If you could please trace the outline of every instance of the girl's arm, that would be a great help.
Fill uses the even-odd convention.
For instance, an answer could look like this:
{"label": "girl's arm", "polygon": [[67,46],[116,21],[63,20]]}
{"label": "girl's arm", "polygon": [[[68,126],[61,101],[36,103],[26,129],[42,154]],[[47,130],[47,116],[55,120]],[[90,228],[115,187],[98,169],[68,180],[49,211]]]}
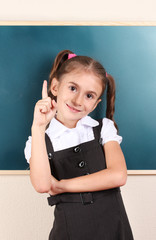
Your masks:
{"label": "girl's arm", "polygon": [[30,161],[30,176],[31,182],[36,191],[41,193],[49,191],[51,187],[52,181],[51,183],[52,178],[49,161],[48,158],[46,147],[45,138],[45,130],[47,125],[51,120],[54,116],[56,112],[56,105],[55,101],[48,97],[47,88],[47,81],[44,81],[42,91],[42,99],[37,102],[35,106],[33,123],[31,128],[32,134],[31,156]]}
{"label": "girl's arm", "polygon": [[31,148],[32,148],[31,152],[30,165],[30,176],[31,182],[36,191],[40,193],[50,193],[51,195],[55,195],[63,192],[59,185],[58,186],[59,181],[54,177],[51,175],[51,171],[48,157],[46,148],[45,137],[45,129],[38,126],[32,125],[31,132],[32,130],[32,144]]}
{"label": "girl's arm", "polygon": [[115,141],[110,141],[106,143],[105,142],[104,147],[105,155],[107,167],[107,169],[101,170],[97,172],[87,175],[74,178],[70,179],[64,179],[58,182],[58,188],[62,188],[62,192],[83,192],[98,191],[112,188],[119,187],[125,184],[127,179],[127,169],[125,159],[119,143]]}
{"label": "girl's arm", "polygon": [[36,191],[41,193],[46,191],[46,190],[50,188],[51,184],[51,174],[49,162],[46,149],[45,140],[45,130],[41,128],[38,126],[32,126],[31,130],[32,134],[31,156],[30,161],[30,176],[31,182]]}

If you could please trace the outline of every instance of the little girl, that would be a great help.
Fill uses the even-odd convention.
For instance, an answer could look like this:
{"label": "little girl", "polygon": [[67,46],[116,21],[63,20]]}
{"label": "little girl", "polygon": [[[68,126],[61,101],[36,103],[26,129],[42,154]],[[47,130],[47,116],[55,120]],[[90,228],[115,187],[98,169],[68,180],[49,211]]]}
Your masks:
{"label": "little girl", "polygon": [[[44,81],[42,91],[42,99],[35,104],[34,115],[31,131],[32,135],[26,143],[25,152],[25,156],[30,166],[30,176],[31,182],[36,191],[40,193],[49,193],[48,202],[51,206],[56,205],[54,211],[54,223],[49,235],[49,240],[132,240],[133,236],[120,191],[120,187],[126,183],[127,175],[127,170],[124,156],[121,149],[120,144],[123,138],[117,134],[118,127],[113,118],[115,106],[115,83],[113,77],[107,73],[101,64],[90,57],[84,56],[79,56],[68,50],[63,50],[57,55],[51,70],[47,91],[47,81]],[[100,101],[106,87],[107,87],[107,104],[106,117],[97,121],[88,116],[96,107]]]}

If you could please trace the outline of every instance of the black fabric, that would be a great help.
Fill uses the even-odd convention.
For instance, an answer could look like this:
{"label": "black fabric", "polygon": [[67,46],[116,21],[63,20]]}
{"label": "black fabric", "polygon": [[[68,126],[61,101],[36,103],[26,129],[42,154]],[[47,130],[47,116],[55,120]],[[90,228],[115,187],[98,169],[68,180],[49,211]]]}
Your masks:
{"label": "black fabric", "polygon": [[111,189],[103,191],[90,192],[74,193],[65,193],[53,196],[52,195],[46,199],[48,199],[49,206],[50,205],[52,206],[62,202],[69,202],[73,203],[80,202],[83,204],[88,204],[92,203],[97,199],[106,196],[108,194],[120,191],[120,188],[115,188]]}
{"label": "black fabric", "polygon": [[[114,188],[106,190],[93,192],[73,193],[65,193],[47,197],[50,206],[56,205],[54,211],[54,223],[49,235],[49,240],[133,240],[133,236],[121,195],[120,188]],[[95,139],[85,143],[66,149],[54,152],[53,149],[52,144],[47,134],[45,136],[47,150],[52,174],[57,180],[72,178],[89,174],[105,169],[106,169],[106,164],[104,150],[101,143],[100,134],[102,123],[102,118],[99,122],[99,125],[93,128]]]}

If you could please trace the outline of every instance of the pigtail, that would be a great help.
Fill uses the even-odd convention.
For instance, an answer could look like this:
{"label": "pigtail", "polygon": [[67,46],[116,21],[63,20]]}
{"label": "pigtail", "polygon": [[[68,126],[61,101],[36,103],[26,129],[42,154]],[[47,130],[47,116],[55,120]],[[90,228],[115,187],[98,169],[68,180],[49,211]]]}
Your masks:
{"label": "pigtail", "polygon": [[72,51],[68,50],[64,50],[60,52],[59,52],[55,59],[50,72],[49,79],[48,94],[49,97],[50,95],[51,99],[55,99],[55,98],[52,94],[50,90],[51,83],[53,78],[56,77],[57,72],[65,61],[68,59],[68,55],[69,53],[73,53]]}
{"label": "pigtail", "polygon": [[114,119],[115,105],[115,90],[116,88],[114,78],[109,74],[107,74],[107,102],[106,117],[110,119],[114,122],[115,127],[116,127],[118,133],[118,127]]}

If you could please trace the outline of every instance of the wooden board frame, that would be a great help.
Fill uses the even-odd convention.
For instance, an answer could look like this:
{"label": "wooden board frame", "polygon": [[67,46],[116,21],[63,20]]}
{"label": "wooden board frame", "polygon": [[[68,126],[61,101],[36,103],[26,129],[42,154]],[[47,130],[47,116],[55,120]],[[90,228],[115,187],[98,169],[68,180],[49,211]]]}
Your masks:
{"label": "wooden board frame", "polygon": [[[0,170],[0,175],[30,175],[30,170]],[[127,170],[128,177],[130,175],[156,175],[156,170]]]}
{"label": "wooden board frame", "polygon": [[156,21],[150,21],[152,22],[145,21],[135,22],[129,21],[131,22],[126,21],[120,22],[122,21],[109,22],[111,21],[105,22],[101,21],[95,22],[97,21],[92,22],[88,21],[84,22],[77,21],[73,22],[75,21],[68,22],[58,21],[54,22],[56,21],[0,21],[0,26],[67,26],[71,25],[76,26],[156,26]]}
{"label": "wooden board frame", "polygon": [[[75,21],[68,22],[62,21],[38,21],[0,21],[0,26],[156,26],[156,21],[138,21],[140,22],[134,21],[112,21],[114,22],[108,21],[109,22],[103,21],[93,21],[95,22],[87,21],[89,22],[83,21],[85,22]],[[30,170],[0,170],[0,175],[28,175],[30,174]],[[129,170],[127,171],[128,175],[156,175],[156,170]]]}

